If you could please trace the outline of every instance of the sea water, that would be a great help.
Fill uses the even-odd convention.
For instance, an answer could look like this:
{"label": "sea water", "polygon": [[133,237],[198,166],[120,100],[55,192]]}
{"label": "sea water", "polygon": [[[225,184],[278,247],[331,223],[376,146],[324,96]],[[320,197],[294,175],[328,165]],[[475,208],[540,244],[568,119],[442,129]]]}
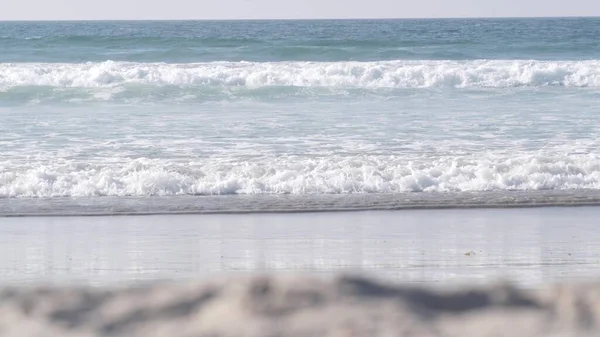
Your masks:
{"label": "sea water", "polygon": [[600,19],[591,18],[533,19],[274,21],[0,22],[0,210],[4,215],[270,211],[295,211],[421,207],[502,206],[599,203],[600,194]]}

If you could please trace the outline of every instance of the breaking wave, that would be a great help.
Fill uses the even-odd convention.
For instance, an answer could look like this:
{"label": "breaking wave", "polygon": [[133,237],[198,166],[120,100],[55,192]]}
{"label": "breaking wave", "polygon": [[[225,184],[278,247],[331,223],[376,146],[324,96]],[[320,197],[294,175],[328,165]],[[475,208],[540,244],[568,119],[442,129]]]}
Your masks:
{"label": "breaking wave", "polygon": [[32,164],[27,166],[6,164],[0,168],[0,198],[25,197],[129,196],[209,195],[304,194],[405,193],[424,192],[530,191],[588,189],[600,189],[600,157],[593,155],[577,155],[560,158],[534,156],[529,153],[511,158],[474,159],[470,158],[445,158],[425,160],[418,162],[387,156],[333,156],[329,158],[309,158],[286,157],[239,162],[213,159],[199,162],[177,162],[166,160],[137,159],[117,164],[89,164],[77,163],[48,165]]}
{"label": "breaking wave", "polygon": [[40,86],[66,88],[83,88],[116,87],[134,84],[158,86],[205,87],[246,87],[250,88],[273,87],[328,87],[351,88],[477,88],[534,87],[562,86],[567,87],[600,87],[600,60],[578,61],[515,61],[487,60],[465,61],[397,61],[364,62],[221,62],[174,64],[162,63],[134,63],[109,61],[96,63],[67,64],[55,63],[0,63],[0,90],[6,91],[11,88],[25,86]]}

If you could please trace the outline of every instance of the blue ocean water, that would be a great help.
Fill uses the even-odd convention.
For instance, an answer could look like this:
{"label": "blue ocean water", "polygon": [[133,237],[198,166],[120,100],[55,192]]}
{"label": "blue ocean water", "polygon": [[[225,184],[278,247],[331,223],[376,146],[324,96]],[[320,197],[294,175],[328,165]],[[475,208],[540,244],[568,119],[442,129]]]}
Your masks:
{"label": "blue ocean water", "polygon": [[273,21],[87,22],[0,22],[0,208],[4,214],[189,212],[232,211],[324,210],[452,206],[598,203],[600,199],[600,41],[600,19],[592,18],[534,19]]}

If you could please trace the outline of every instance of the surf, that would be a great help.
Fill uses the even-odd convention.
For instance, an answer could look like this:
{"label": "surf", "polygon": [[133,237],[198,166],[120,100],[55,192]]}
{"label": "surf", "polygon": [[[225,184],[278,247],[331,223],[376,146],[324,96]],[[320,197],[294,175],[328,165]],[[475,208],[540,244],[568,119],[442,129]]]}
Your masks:
{"label": "surf", "polygon": [[247,62],[161,63],[119,62],[112,61],[79,63],[0,63],[0,90],[6,91],[14,87],[41,86],[63,88],[95,88],[118,87],[134,84],[163,86],[237,88],[287,87],[362,88],[502,88],[525,87],[600,87],[600,60],[570,61],[506,60],[440,61],[423,60],[419,61],[397,60],[393,61],[361,62]]}

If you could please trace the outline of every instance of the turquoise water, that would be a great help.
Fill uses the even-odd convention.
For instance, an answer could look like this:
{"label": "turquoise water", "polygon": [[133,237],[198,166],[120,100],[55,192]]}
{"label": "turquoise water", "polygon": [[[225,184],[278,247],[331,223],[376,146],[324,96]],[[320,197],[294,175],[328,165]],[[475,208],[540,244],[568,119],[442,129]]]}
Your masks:
{"label": "turquoise water", "polygon": [[599,116],[600,88],[600,19],[557,19],[298,21],[140,22],[2,22],[0,30],[0,205],[6,214],[57,212],[149,212],[210,211],[225,198],[229,209],[293,210],[427,206],[498,203],[508,205],[535,202],[567,203],[596,202],[596,193],[600,188]]}
{"label": "turquoise water", "polygon": [[555,60],[579,60],[596,59],[600,48],[597,38],[600,33],[600,20],[595,18],[546,19],[386,20],[288,21],[236,21],[92,22],[46,22],[0,23],[0,62],[59,62],[70,63],[107,61],[186,63],[220,61],[253,61],[257,62],[296,61],[331,61],[437,60],[518,59]]}

